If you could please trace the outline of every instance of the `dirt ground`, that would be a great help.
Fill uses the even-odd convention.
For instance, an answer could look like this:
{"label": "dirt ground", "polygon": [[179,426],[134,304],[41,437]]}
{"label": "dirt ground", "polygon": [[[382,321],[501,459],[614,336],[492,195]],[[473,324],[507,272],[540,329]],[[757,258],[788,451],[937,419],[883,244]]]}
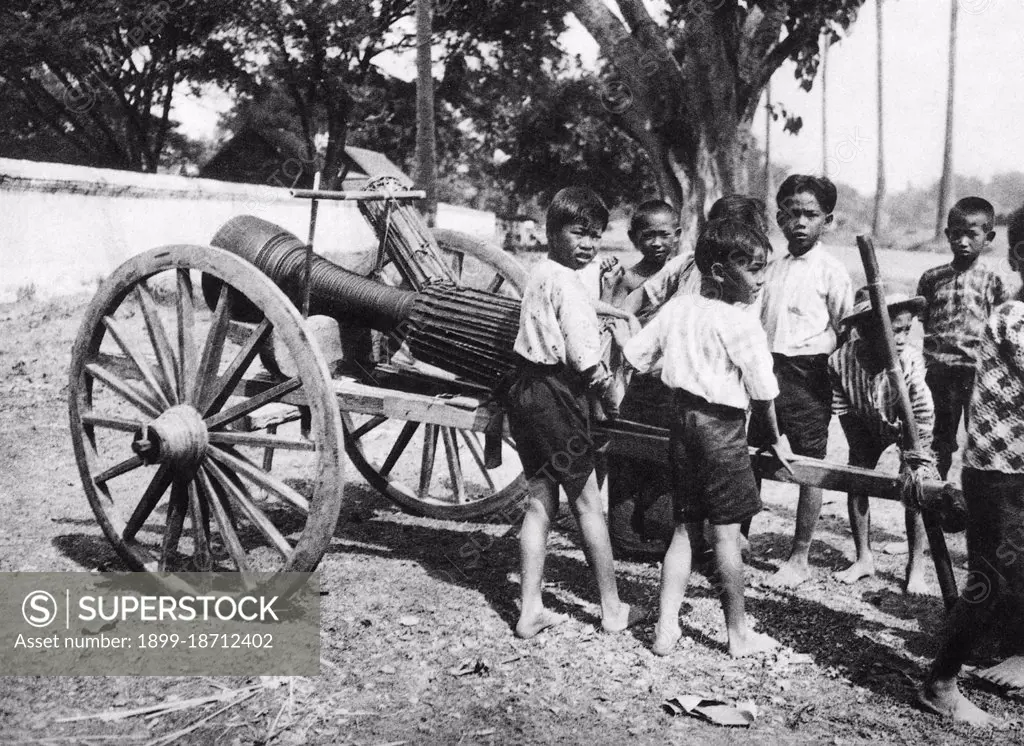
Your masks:
{"label": "dirt ground", "polygon": [[[790,593],[759,586],[786,554],[794,520],[795,488],[772,484],[766,491],[767,510],[756,519],[748,575],[748,611],[784,648],[767,659],[731,661],[725,652],[722,613],[706,579],[697,574],[685,608],[685,642],[667,659],[650,654],[650,626],[614,636],[598,632],[595,588],[570,528],[554,533],[546,578],[551,605],[572,615],[572,621],[529,642],[513,637],[518,546],[509,525],[431,520],[401,514],[349,469],[341,520],[323,565],[322,673],[316,678],[0,677],[0,743],[147,743],[207,718],[177,743],[285,744],[556,743],[841,743],[990,743],[994,735],[951,724],[915,708],[915,688],[935,650],[944,612],[938,595],[909,598],[899,592],[905,558],[878,552],[878,576],[850,588],[830,579],[852,554],[843,496],[829,494],[813,550],[814,580]],[[0,571],[82,571],[124,568],[100,533],[79,484],[67,428],[66,379],[69,351],[87,298],[0,306],[0,511],[6,528],[0,535]],[[666,713],[661,703],[684,693],[756,705],[758,717],[745,733]],[[151,718],[139,716],[60,723],[61,718],[135,708],[249,687],[248,699],[230,699]],[[622,561],[616,566],[623,598],[653,607],[656,603],[658,567]],[[1024,716],[1022,700],[965,681],[968,694],[984,707],[1013,721]],[[880,502],[874,507],[876,548],[903,539],[902,510]],[[948,537],[960,582],[965,549],[962,536]],[[1002,742],[1024,742],[1017,725],[995,736]],[[838,434],[829,457],[841,461],[846,447]]]}

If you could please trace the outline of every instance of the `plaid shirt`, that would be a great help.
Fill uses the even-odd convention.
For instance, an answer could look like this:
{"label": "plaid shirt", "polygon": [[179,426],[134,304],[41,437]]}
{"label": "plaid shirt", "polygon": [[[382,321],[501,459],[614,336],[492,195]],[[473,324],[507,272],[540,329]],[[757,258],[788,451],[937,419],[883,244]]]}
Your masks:
{"label": "plaid shirt", "polygon": [[[828,363],[833,394],[832,411],[836,416],[856,415],[882,443],[899,442],[901,429],[898,407],[898,393],[885,369],[873,374],[868,372],[860,362],[857,354],[864,340],[854,339],[841,347],[830,356]],[[929,451],[932,445],[935,414],[932,397],[925,380],[925,364],[919,348],[908,345],[900,352],[900,361],[918,433],[919,444],[921,451]]]}
{"label": "plaid shirt", "polygon": [[952,367],[974,367],[985,323],[996,308],[1008,298],[1001,277],[979,261],[975,261],[968,269],[959,272],[950,264],[930,269],[923,273],[916,292],[927,300],[921,315],[921,321],[925,331],[924,354],[928,365],[940,364]]}
{"label": "plaid shirt", "polygon": [[582,372],[598,364],[602,357],[598,321],[592,302],[577,272],[546,257],[531,270],[522,299],[519,329],[514,345],[514,351],[529,361],[540,364],[566,364],[573,370]]}
{"label": "plaid shirt", "polygon": [[750,399],[769,400],[778,396],[778,387],[765,333],[757,318],[746,307],[682,292],[667,303],[644,329],[627,343],[624,354],[629,363],[641,373],[649,371],[662,360],[662,381],[670,388],[685,390],[710,402],[746,410]]}
{"label": "plaid shirt", "polygon": [[978,354],[978,362],[967,427],[967,446],[964,458],[965,466],[981,470],[1018,474],[1024,473],[1024,302],[1019,300],[1006,303],[999,307],[984,326]]}

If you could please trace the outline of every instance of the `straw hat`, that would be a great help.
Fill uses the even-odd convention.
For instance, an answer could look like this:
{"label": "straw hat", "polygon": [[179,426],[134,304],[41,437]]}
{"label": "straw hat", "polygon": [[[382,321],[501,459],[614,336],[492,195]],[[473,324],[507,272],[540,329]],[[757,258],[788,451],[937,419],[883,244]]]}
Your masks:
{"label": "straw hat", "polygon": [[[855,296],[854,305],[850,313],[841,320],[842,325],[850,325],[860,323],[872,313],[872,304],[868,288],[865,286],[858,289]],[[915,296],[911,297],[904,293],[896,292],[888,295],[886,300],[889,313],[893,314],[908,310],[917,316],[924,307],[926,300],[921,296]]]}

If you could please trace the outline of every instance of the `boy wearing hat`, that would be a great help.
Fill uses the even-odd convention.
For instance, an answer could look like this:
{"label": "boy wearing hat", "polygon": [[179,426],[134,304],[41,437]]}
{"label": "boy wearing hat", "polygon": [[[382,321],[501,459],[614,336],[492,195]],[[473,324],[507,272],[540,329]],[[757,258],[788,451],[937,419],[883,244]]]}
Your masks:
{"label": "boy wearing hat", "polygon": [[[873,314],[867,287],[858,290],[852,311],[842,319],[842,326],[856,333],[828,358],[828,367],[832,390],[832,413],[838,416],[849,446],[849,465],[873,469],[887,447],[899,441],[901,433],[897,389],[885,366],[883,329]],[[921,351],[908,343],[914,318],[924,306],[925,298],[895,293],[888,298],[887,304],[897,351],[919,436],[920,456],[931,469],[931,443],[935,416],[932,398],[925,380],[925,364]],[[869,499],[866,494],[850,492],[848,496],[848,510],[856,551],[856,560],[848,569],[835,573],[837,580],[850,584],[875,573],[869,535],[870,529]],[[906,593],[924,594],[929,591],[924,576],[925,527],[919,512],[908,509],[906,513],[906,529],[910,548],[904,588]]]}

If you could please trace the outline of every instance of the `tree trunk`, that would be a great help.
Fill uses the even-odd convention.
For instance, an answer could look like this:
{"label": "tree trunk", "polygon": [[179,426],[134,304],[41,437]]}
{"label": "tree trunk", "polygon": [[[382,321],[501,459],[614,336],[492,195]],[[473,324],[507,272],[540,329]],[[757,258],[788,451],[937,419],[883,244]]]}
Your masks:
{"label": "tree trunk", "polygon": [[417,107],[416,152],[416,181],[419,188],[426,191],[426,198],[421,206],[429,225],[433,226],[436,219],[437,202],[436,195],[436,153],[434,111],[434,95],[431,52],[433,9],[433,0],[417,0],[416,7],[417,35]]}
{"label": "tree trunk", "polygon": [[876,11],[877,58],[876,62],[877,86],[877,151],[876,174],[876,189],[872,227],[872,233],[875,238],[879,237],[882,231],[883,207],[886,194],[886,181],[884,151],[884,126],[883,69],[883,0],[877,0]]}
{"label": "tree trunk", "polygon": [[954,111],[954,91],[956,60],[957,19],[959,0],[952,0],[951,4],[946,112],[943,169],[939,187],[938,204],[936,223],[935,238],[940,239],[946,226],[947,215],[954,201],[953,131]]}
{"label": "tree trunk", "polygon": [[828,152],[829,143],[828,132],[827,105],[828,101],[827,88],[828,55],[828,51],[830,40],[830,35],[826,32],[822,38],[820,73],[821,82],[822,104],[822,116],[821,120],[822,124],[822,164],[821,171],[822,175],[828,177],[828,163],[829,159]]}
{"label": "tree trunk", "polygon": [[771,156],[771,125],[773,120],[772,103],[772,93],[770,82],[766,88],[765,145],[764,180],[764,200],[767,205],[774,197],[775,189],[772,171]]}

